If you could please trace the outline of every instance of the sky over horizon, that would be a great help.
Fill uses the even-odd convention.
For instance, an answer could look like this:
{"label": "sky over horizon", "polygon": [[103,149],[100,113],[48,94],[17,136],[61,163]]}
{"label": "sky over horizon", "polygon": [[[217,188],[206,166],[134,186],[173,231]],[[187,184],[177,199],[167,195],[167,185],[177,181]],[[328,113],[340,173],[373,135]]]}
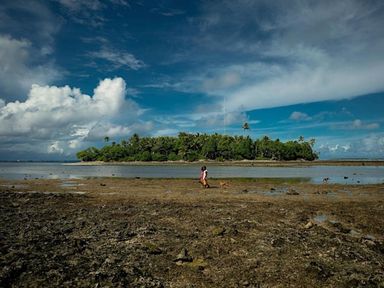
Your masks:
{"label": "sky over horizon", "polygon": [[[315,149],[322,159],[345,158],[384,158],[384,56],[384,2],[377,0],[301,1],[297,0],[211,1],[50,0],[44,1],[5,0],[0,2],[0,160],[73,160],[77,151],[91,146],[102,147],[105,135],[117,143],[135,133],[144,136],[176,136],[179,132],[202,133],[225,133],[231,135],[248,135],[255,139],[266,136],[284,141],[298,139],[301,135],[306,139],[316,138]],[[251,129],[245,132],[241,129],[243,122],[249,122]]]}

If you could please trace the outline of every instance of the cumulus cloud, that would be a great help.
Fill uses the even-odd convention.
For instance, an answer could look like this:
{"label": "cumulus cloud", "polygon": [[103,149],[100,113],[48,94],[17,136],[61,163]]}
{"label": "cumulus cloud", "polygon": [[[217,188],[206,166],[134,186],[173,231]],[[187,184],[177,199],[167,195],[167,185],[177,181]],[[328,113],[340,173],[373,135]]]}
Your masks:
{"label": "cumulus cloud", "polygon": [[0,35],[0,60],[1,66],[0,73],[0,97],[6,100],[13,100],[22,98],[21,94],[24,96],[32,84],[47,84],[60,77],[59,71],[53,64],[49,62],[39,65],[35,65],[35,55],[31,55],[31,51],[33,51],[30,41],[23,39],[15,39],[9,36],[4,35]]}
{"label": "cumulus cloud", "polygon": [[125,91],[125,81],[121,78],[103,80],[94,91],[93,97],[82,94],[78,88],[47,86],[32,85],[28,98],[25,102],[11,102],[1,108],[0,114],[2,125],[0,129],[0,135],[4,136],[8,136],[34,132],[35,137],[43,137],[47,133],[49,134],[58,127],[71,126],[74,124],[88,123],[90,120],[94,121],[106,116],[113,116],[118,112],[124,101]]}
{"label": "cumulus cloud", "polygon": [[[28,1],[15,0],[13,1],[2,1],[0,8],[0,61],[1,65],[0,74],[0,98],[7,101],[13,101],[16,99],[24,99],[32,84],[47,85],[60,78],[63,72],[57,67],[51,57],[54,52],[54,37],[59,30],[63,22],[63,19],[52,13],[46,4],[41,1],[34,0]],[[23,17],[28,20],[20,20]]]}
{"label": "cumulus cloud", "polygon": [[[126,94],[126,82],[121,78],[107,79],[100,81],[92,96],[84,94],[78,88],[33,85],[26,101],[22,102],[18,101],[7,103],[0,107],[0,137],[22,141],[22,139],[45,145],[48,153],[59,153],[80,147],[83,140],[97,136],[99,139],[105,136],[126,136],[132,129],[120,124],[113,124],[115,119],[122,116],[121,114],[131,115],[125,119],[134,119],[141,113],[138,105],[133,101],[125,98]],[[134,125],[134,121],[130,120],[126,125]]]}
{"label": "cumulus cloud", "polygon": [[47,152],[50,153],[57,153],[61,154],[65,151],[64,150],[61,146],[59,141],[55,141],[51,143],[48,147]]}
{"label": "cumulus cloud", "polygon": [[131,134],[132,130],[130,127],[122,125],[118,125],[110,123],[98,123],[98,124],[92,127],[89,131],[86,138],[88,140],[97,140],[102,139],[106,136],[111,137],[109,138],[114,139],[127,136],[127,135]]}
{"label": "cumulus cloud", "polygon": [[357,137],[349,138],[346,137],[342,138],[334,137],[331,139],[325,140],[320,138],[316,150],[319,151],[322,158],[343,157],[349,157],[353,158],[360,157],[382,157],[384,150],[384,136],[379,133],[378,134],[374,134]]}

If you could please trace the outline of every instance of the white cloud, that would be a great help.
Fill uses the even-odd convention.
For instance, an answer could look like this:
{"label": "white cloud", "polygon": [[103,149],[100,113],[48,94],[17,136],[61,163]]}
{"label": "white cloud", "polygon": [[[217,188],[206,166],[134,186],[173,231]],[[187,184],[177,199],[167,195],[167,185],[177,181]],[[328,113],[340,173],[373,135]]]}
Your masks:
{"label": "white cloud", "polygon": [[377,123],[371,123],[367,124],[363,123],[364,122],[359,119],[357,119],[353,121],[352,125],[352,129],[366,129],[371,130],[373,129],[377,129],[381,126]]}
{"label": "white cloud", "polygon": [[177,135],[180,131],[177,129],[167,128],[169,129],[161,129],[157,131],[156,131],[154,136],[156,137],[161,136],[173,136]]}
{"label": "white cloud", "polygon": [[63,23],[63,19],[51,12],[48,5],[44,1],[32,0],[28,1],[16,0],[11,1],[2,1],[0,7],[0,61],[1,65],[0,72],[0,98],[9,101],[20,99],[24,100],[26,95],[32,84],[47,85],[62,77],[63,71],[55,65],[54,59],[51,58],[54,52],[54,37]]}
{"label": "white cloud", "polygon": [[29,41],[24,39],[18,40],[11,37],[10,36],[0,35],[0,61],[1,65],[0,74],[0,97],[8,100],[21,99],[25,92],[30,88],[32,84],[47,84],[59,78],[60,74],[57,68],[53,64],[49,63],[38,65],[33,65],[32,63],[37,56],[30,54],[33,50]]}
{"label": "white cloud", "polygon": [[88,123],[90,120],[95,121],[104,117],[111,117],[118,113],[120,108],[124,104],[125,88],[125,81],[121,78],[107,79],[100,82],[99,86],[95,89],[93,97],[83,94],[76,88],[72,89],[68,86],[61,87],[32,85],[28,98],[25,102],[11,102],[0,109],[0,118],[3,125],[0,128],[0,135],[5,136],[36,132],[35,137],[43,136],[59,127],[64,127],[76,124]]}
{"label": "white cloud", "polygon": [[105,7],[100,0],[55,0],[62,5],[65,9],[66,14],[75,22],[84,25],[89,25],[95,27],[99,27],[103,25],[106,19],[102,15],[102,9]]}
{"label": "white cloud", "polygon": [[89,129],[87,134],[84,138],[85,141],[100,141],[100,139],[104,139],[106,136],[110,137],[111,141],[115,141],[117,139],[126,138],[134,133],[139,133],[137,134],[142,135],[149,134],[154,128],[154,124],[150,121],[141,121],[135,118],[135,121],[126,123],[126,125],[113,124],[108,122],[98,123],[93,126]]}
{"label": "white cloud", "polygon": [[61,154],[65,151],[64,150],[61,146],[59,141],[55,141],[49,145],[47,151],[47,152],[51,154],[55,154],[57,153]]}
{"label": "white cloud", "polygon": [[135,70],[145,67],[145,66],[144,62],[138,59],[133,55],[129,53],[120,51],[117,51],[109,48],[103,47],[101,50],[93,52],[88,53],[89,57],[101,59],[107,61],[111,64],[112,64],[114,69],[121,68],[121,67],[130,69]]}
{"label": "white cloud", "polygon": [[382,157],[384,150],[384,137],[381,132],[376,134],[373,134],[360,136],[350,137],[318,137],[316,146],[315,150],[319,151],[321,158],[332,158],[338,157],[342,158],[345,157],[349,158],[370,157],[374,158],[377,157]]}
{"label": "white cloud", "polygon": [[68,141],[68,143],[67,144],[70,149],[79,149],[81,147],[82,143],[80,139],[75,139]]}
{"label": "white cloud", "polygon": [[174,115],[172,116],[156,116],[154,120],[162,126],[165,127],[177,127],[182,130],[182,129],[195,127],[196,125],[195,121],[188,118],[188,115]]}
{"label": "white cloud", "polygon": [[225,89],[232,87],[237,84],[238,84],[240,80],[240,76],[238,73],[232,72],[227,72],[220,75],[216,76],[218,77],[210,78],[206,78],[203,82],[203,90],[212,92],[213,91]]}
{"label": "white cloud", "polygon": [[223,128],[231,125],[238,124],[240,128],[244,122],[247,122],[247,117],[245,113],[239,112],[225,112],[227,113],[219,112],[210,112],[212,113],[196,114],[194,115],[197,126],[201,128]]}
{"label": "white cloud", "polygon": [[300,121],[304,120],[308,120],[313,119],[307,114],[302,112],[296,111],[292,112],[292,113],[289,118],[291,120]]}
{"label": "white cloud", "polygon": [[[365,2],[354,0],[324,1],[223,1],[203,3],[203,16],[193,19],[200,29],[195,41],[199,48],[214,51],[216,58],[223,60],[198,69],[197,76],[189,78],[199,81],[208,94],[228,97],[228,105],[232,111],[242,111],[330,100],[338,100],[383,91],[384,83],[381,76],[384,72],[384,61],[382,54],[384,47],[384,30],[379,27],[384,27],[383,7],[379,2],[371,1]],[[223,71],[232,72],[235,66],[239,81],[229,89],[218,89]],[[274,69],[250,69],[265,66]],[[208,76],[208,80],[198,76]]]}
{"label": "white cloud", "polygon": [[[101,81],[94,91],[93,96],[82,94],[79,88],[33,85],[26,101],[22,102],[18,101],[8,103],[0,107],[0,137],[4,139],[20,139],[31,143],[35,141],[36,145],[48,145],[47,149],[48,153],[62,153],[72,149],[79,148],[85,140],[92,136],[101,139],[105,136],[127,136],[132,129],[128,126],[134,126],[137,116],[141,113],[138,105],[133,101],[125,98],[126,92],[126,84],[122,78],[107,79]],[[113,124],[113,121],[124,115],[127,126]]]}
{"label": "white cloud", "polygon": [[99,10],[102,8],[102,4],[97,0],[57,0],[60,4],[72,11],[91,10]]}
{"label": "white cloud", "polygon": [[348,130],[373,130],[378,129],[380,128],[380,124],[376,122],[368,123],[363,121],[359,119],[356,119],[351,122],[342,122],[333,124],[332,127],[333,129]]}
{"label": "white cloud", "polygon": [[[64,7],[73,12],[75,12],[79,13],[84,10],[99,11],[107,7],[106,3],[107,1],[102,2],[104,1],[94,0],[55,0],[58,2]],[[124,0],[110,0],[107,2],[109,2],[114,5],[126,7],[130,7],[130,5],[128,1]]]}
{"label": "white cloud", "polygon": [[242,88],[228,96],[228,105],[234,110],[246,110],[284,106],[302,103],[350,98],[354,96],[362,95],[376,92],[384,90],[384,85],[380,75],[384,74],[384,62],[369,65],[365,67],[360,65],[353,67],[349,65],[341,68],[341,69],[334,66],[328,67],[324,67],[322,63],[315,66],[304,66],[300,65],[296,67],[291,71],[286,71],[282,75],[277,75],[259,83],[246,85]]}
{"label": "white cloud", "polygon": [[126,7],[130,8],[129,2],[125,0],[108,0],[110,1],[102,0],[104,1],[96,0],[53,0],[60,4],[64,9],[67,15],[75,22],[84,25],[89,25],[93,27],[99,27],[104,25],[107,20],[104,16],[104,10],[105,10],[112,5],[118,7],[121,9]]}
{"label": "white cloud", "polygon": [[93,140],[102,139],[106,136],[110,137],[112,139],[129,135],[131,133],[131,129],[129,127],[121,125],[116,125],[109,123],[101,123],[94,126],[90,129],[88,134],[87,136],[87,140]]}
{"label": "white cloud", "polygon": [[129,0],[110,0],[111,3],[115,5],[119,5],[123,6],[128,7],[130,8],[131,6],[129,2]]}

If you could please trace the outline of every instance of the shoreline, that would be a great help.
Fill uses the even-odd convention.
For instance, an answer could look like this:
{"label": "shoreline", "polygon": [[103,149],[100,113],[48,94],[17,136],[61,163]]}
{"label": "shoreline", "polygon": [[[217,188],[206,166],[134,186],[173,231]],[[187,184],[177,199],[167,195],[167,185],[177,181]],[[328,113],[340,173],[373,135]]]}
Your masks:
{"label": "shoreline", "polygon": [[296,167],[319,166],[384,166],[384,160],[327,160],[305,161],[285,161],[263,160],[252,160],[230,161],[209,161],[206,160],[202,161],[197,161],[193,162],[183,161],[143,161],[122,162],[118,161],[107,162],[99,161],[64,163],[64,165],[73,166],[155,166],[164,165],[173,166],[177,165],[190,166],[209,165],[214,166],[231,166],[254,167]]}

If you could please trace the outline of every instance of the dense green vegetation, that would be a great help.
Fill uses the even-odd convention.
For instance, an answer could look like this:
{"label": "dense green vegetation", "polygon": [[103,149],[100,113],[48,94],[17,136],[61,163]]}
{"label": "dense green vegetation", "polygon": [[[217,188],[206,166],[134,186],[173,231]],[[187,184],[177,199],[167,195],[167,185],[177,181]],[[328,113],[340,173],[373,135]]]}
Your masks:
{"label": "dense green vegetation", "polygon": [[113,142],[109,144],[109,137],[104,138],[107,144],[100,149],[92,147],[77,153],[77,157],[82,161],[165,161],[175,161],[179,160],[194,161],[201,159],[224,161],[225,160],[241,160],[246,159],[250,160],[259,159],[288,160],[293,160],[302,159],[311,161],[317,159],[318,155],[313,150],[314,138],[307,142],[301,136],[298,141],[290,141],[283,143],[279,139],[273,140],[266,136],[260,139],[254,141],[248,136],[232,136],[216,134],[211,135],[205,134],[191,134],[182,132],[176,137],[139,137],[136,133],[127,141],[124,140],[119,143]]}

